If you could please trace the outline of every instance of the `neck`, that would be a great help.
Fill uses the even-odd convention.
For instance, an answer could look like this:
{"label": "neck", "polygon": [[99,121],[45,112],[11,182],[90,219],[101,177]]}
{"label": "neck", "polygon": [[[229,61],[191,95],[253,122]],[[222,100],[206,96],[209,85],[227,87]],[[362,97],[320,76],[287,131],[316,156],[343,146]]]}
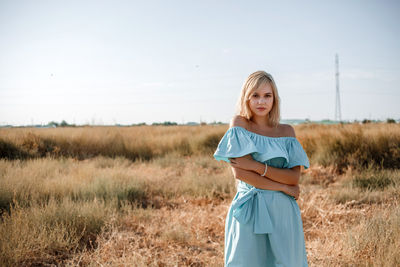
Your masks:
{"label": "neck", "polygon": [[268,123],[268,119],[269,119],[268,115],[266,116],[261,116],[253,115],[253,118],[252,116],[251,121],[259,127],[261,128],[268,127],[269,127]]}

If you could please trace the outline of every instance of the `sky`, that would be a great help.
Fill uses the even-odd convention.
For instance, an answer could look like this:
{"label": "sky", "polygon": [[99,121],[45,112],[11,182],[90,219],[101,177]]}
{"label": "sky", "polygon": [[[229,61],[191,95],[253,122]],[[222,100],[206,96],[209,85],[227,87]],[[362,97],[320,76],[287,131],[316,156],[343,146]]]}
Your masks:
{"label": "sky", "polygon": [[274,77],[281,101],[281,119],[335,119],[335,53],[339,56],[339,77],[342,120],[351,120],[400,118],[400,2],[384,0],[286,1],[169,0],[149,1],[54,0],[42,1],[0,0],[0,125],[46,124],[51,121],[81,124],[127,124],[171,121],[179,123],[220,121],[228,123],[235,113],[236,103],[245,79],[253,72],[264,69]]}

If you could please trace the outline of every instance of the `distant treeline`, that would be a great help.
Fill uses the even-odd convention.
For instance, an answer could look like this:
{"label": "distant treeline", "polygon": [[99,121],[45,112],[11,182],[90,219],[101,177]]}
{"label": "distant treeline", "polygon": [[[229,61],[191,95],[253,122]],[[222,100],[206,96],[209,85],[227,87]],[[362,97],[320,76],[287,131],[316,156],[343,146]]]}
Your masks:
{"label": "distant treeline", "polygon": [[202,122],[190,122],[184,123],[178,124],[180,123],[170,121],[158,122],[154,122],[150,124],[148,124],[145,122],[136,123],[128,124],[123,124],[115,123],[114,125],[94,124],[83,124],[79,125],[75,124],[71,124],[67,122],[64,120],[60,121],[62,122],[58,122],[52,121],[46,124],[39,124],[19,126],[7,125],[0,125],[0,129],[2,127],[12,127],[16,128],[27,127],[46,128],[65,127],[85,127],[108,126],[117,126],[122,127],[141,126],[150,125],[157,126],[161,125],[162,126],[170,126],[181,125],[185,126],[194,125],[219,125],[228,124],[220,121],[219,122],[215,121],[210,123]]}
{"label": "distant treeline", "polygon": [[[159,126],[174,126],[179,125],[184,126],[207,125],[227,125],[227,122],[216,121],[208,123],[206,122],[193,122],[179,123],[171,121],[158,122],[154,122],[150,124],[144,122],[128,124],[121,124],[115,123],[114,125],[94,124],[84,124],[80,125],[67,123],[64,119],[60,122],[52,121],[44,125],[40,124],[20,126],[6,125],[1,125],[0,127],[13,127],[17,128],[26,127],[47,128],[64,127],[85,127],[108,126],[128,127],[135,126],[144,126],[148,125]],[[308,119],[292,119],[282,120],[282,123],[286,123],[294,125],[303,124],[356,124],[379,123],[385,122],[388,123],[400,123],[400,119],[396,120],[392,118],[388,118],[384,121],[380,120],[364,119],[360,121],[359,120],[347,121],[337,121],[326,119],[317,121],[313,121]]]}

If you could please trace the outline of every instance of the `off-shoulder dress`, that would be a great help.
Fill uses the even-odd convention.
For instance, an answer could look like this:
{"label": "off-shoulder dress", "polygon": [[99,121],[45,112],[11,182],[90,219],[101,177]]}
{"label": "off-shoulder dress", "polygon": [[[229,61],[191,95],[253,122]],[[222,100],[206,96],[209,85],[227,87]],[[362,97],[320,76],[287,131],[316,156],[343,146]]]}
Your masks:
{"label": "off-shoulder dress", "polygon": [[[251,185],[239,180],[236,193],[230,206],[225,221],[225,233],[224,262],[226,267],[241,266],[251,267],[272,266],[300,267],[308,266],[305,245],[303,228],[300,210],[295,198],[280,191],[258,189]],[[300,143],[295,137],[270,137],[258,134],[239,126],[235,126],[228,129],[220,141],[214,155],[215,160],[230,162],[228,158],[235,158],[250,154],[253,159],[273,167],[282,168],[290,168],[301,165],[308,169],[309,163],[307,155]]]}

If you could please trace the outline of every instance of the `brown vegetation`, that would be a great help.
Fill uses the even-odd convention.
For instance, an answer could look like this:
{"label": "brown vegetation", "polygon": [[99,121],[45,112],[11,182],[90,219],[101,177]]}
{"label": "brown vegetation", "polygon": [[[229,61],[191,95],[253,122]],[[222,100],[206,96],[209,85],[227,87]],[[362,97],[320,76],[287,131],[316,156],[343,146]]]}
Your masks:
{"label": "brown vegetation", "polygon": [[[0,129],[0,266],[32,266],[57,264],[75,266],[99,265],[172,266],[223,266],[224,222],[227,210],[235,192],[235,183],[228,164],[215,161],[211,155],[228,126],[142,126],[126,128],[9,129]],[[400,226],[400,170],[400,127],[396,124],[370,124],[366,125],[339,125],[335,126],[307,125],[296,126],[297,136],[310,157],[311,167],[302,174],[299,204],[302,214],[308,257],[310,266],[395,266],[400,264],[399,242]]]}

